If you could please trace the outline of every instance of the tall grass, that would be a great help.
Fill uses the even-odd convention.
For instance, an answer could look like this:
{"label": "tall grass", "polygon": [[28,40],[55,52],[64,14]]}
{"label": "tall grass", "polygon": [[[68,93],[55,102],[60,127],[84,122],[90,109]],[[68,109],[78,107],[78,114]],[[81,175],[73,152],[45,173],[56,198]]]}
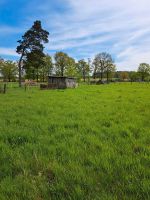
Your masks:
{"label": "tall grass", "polygon": [[7,94],[0,94],[0,200],[53,200],[57,199],[72,200],[82,199],[87,200],[135,199],[149,199],[150,197],[150,141],[150,84],[125,84],[117,84],[97,86],[81,86],[77,89],[41,91],[37,88],[31,88],[26,90],[12,87],[8,87]]}

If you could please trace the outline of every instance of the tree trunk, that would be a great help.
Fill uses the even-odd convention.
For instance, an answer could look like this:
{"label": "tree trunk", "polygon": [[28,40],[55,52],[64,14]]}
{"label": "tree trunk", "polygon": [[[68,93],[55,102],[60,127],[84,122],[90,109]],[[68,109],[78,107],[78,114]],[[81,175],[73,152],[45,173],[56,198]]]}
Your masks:
{"label": "tree trunk", "polygon": [[90,84],[90,73],[88,76],[88,84]]}
{"label": "tree trunk", "polygon": [[103,72],[100,73],[101,77],[100,75],[101,82],[103,79]]}
{"label": "tree trunk", "polygon": [[86,82],[86,77],[84,73],[83,76],[84,82]]}
{"label": "tree trunk", "polygon": [[61,75],[63,78],[64,74],[64,69],[62,67],[61,71]]}
{"label": "tree trunk", "polygon": [[96,66],[94,69],[93,78],[96,79],[96,71],[97,73]]}
{"label": "tree trunk", "polygon": [[109,81],[109,72],[107,72],[107,84]]}
{"label": "tree trunk", "polygon": [[39,78],[38,73],[38,67],[37,69],[37,83]]}
{"label": "tree trunk", "polygon": [[22,85],[21,83],[22,75],[22,71],[21,64],[23,56],[23,54],[22,54],[19,61],[18,65],[19,71],[19,87],[23,86]]}
{"label": "tree trunk", "polygon": [[36,74],[35,75],[35,70],[33,70],[32,75],[32,79],[35,80]]}
{"label": "tree trunk", "polygon": [[95,80],[96,78],[96,76],[94,72],[93,77]]}
{"label": "tree trunk", "polygon": [[45,80],[44,72],[43,75],[43,84]]}

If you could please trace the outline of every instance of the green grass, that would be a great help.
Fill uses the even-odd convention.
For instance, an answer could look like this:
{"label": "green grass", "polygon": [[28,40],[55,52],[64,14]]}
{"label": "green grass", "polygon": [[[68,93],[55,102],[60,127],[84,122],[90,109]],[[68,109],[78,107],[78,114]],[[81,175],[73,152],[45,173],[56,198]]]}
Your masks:
{"label": "green grass", "polygon": [[14,88],[13,86],[8,89],[7,94],[0,94],[0,200],[87,200],[137,200],[146,200],[150,199],[150,99],[150,85],[137,83],[132,84],[126,83],[124,84],[115,84],[96,86],[83,85],[76,89],[44,91],[41,91],[37,88],[30,89],[25,92],[24,89]]}

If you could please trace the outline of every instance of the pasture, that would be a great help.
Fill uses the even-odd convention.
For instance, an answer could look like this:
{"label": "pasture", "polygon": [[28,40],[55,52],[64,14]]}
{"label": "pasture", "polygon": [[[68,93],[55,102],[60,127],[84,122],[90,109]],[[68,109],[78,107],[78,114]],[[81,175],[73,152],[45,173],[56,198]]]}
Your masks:
{"label": "pasture", "polygon": [[0,94],[0,199],[3,200],[91,200],[142,200],[146,200],[150,199],[150,116],[150,84],[134,83],[117,83],[108,85],[82,85],[75,89],[59,90],[41,91],[37,88],[31,88],[26,90],[13,86],[9,87],[6,94]]}

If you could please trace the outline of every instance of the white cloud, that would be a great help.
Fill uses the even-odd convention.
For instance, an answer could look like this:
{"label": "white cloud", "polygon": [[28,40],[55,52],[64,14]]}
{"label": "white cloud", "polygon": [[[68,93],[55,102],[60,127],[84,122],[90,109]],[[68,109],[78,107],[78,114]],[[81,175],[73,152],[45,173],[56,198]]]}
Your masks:
{"label": "white cloud", "polygon": [[0,47],[0,56],[5,56],[3,55],[12,56],[17,56],[19,55],[15,52],[15,48],[13,49],[14,48],[10,48]]}

